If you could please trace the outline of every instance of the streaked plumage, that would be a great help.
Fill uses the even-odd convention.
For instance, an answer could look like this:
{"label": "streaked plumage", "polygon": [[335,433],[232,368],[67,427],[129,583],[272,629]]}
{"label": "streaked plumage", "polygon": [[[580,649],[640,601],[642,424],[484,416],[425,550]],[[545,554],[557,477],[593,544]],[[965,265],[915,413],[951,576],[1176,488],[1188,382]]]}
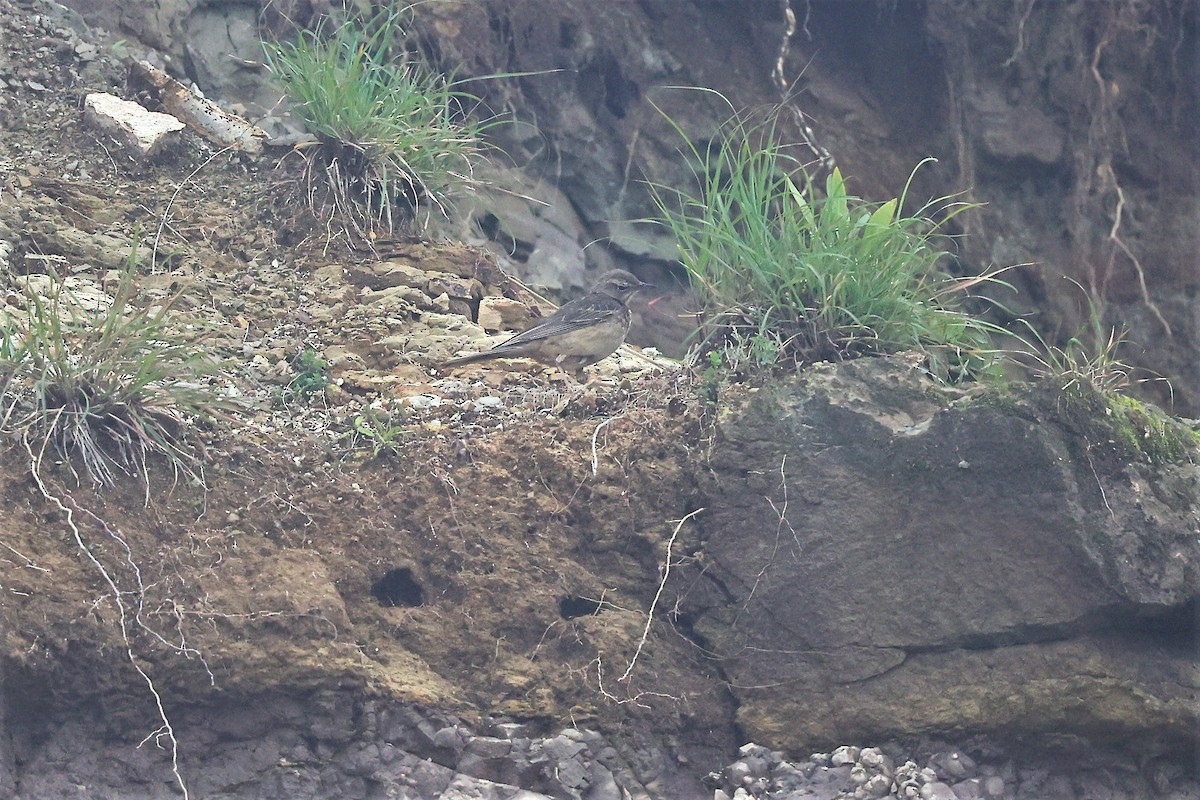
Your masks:
{"label": "streaked plumage", "polygon": [[444,368],[497,358],[532,358],[561,368],[571,373],[582,382],[584,378],[583,369],[612,354],[621,346],[630,327],[631,315],[628,302],[639,289],[650,286],[625,270],[612,270],[601,276],[588,294],[565,304],[552,315],[534,327],[518,334],[487,351],[455,358],[444,363]]}

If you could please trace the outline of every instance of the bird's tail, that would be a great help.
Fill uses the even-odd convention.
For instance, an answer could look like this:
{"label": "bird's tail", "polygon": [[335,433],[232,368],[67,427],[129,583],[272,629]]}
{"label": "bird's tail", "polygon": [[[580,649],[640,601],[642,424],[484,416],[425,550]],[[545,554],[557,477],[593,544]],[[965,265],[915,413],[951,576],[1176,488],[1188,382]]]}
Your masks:
{"label": "bird's tail", "polygon": [[453,358],[443,362],[442,361],[441,368],[450,368],[462,365],[495,358],[498,354],[492,351],[481,352]]}

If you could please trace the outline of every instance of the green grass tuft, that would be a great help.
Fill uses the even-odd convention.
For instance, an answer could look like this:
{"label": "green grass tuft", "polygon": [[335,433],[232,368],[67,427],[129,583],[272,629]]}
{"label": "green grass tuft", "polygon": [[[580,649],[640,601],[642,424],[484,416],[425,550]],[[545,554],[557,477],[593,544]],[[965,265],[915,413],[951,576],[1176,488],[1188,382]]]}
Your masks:
{"label": "green grass tuft", "polygon": [[1000,358],[988,345],[995,326],[955,309],[955,295],[995,276],[956,282],[937,269],[944,253],[933,246],[939,226],[971,205],[939,197],[908,217],[902,212],[905,196],[877,205],[848,194],[841,172],[834,169],[819,196],[803,167],[778,138],[776,111],[757,123],[745,115],[734,115],[708,145],[688,145],[697,181],[693,191],[651,184],[661,223],[673,234],[680,247],[680,259],[704,302],[703,349],[721,348],[727,363],[795,367],[807,362],[913,350],[923,352],[931,372],[945,379],[959,379],[989,368]]}
{"label": "green grass tuft", "polygon": [[399,455],[403,441],[408,429],[396,420],[392,414],[386,414],[369,406],[362,414],[356,415],[352,421],[352,440],[355,446],[365,445],[370,447],[373,457],[378,458],[386,456],[395,457]]}
{"label": "green grass tuft", "polygon": [[225,366],[204,350],[205,326],[191,321],[189,333],[172,319],[182,297],[180,292],[155,305],[135,305],[135,262],[131,255],[107,310],[93,307],[67,290],[63,281],[51,276],[49,292],[40,293],[27,283],[24,288],[23,311],[0,313],[0,433],[20,439],[40,463],[48,447],[54,450],[74,474],[77,463],[96,485],[114,485],[118,473],[146,476],[147,462],[154,454],[165,456],[177,475],[182,472],[202,483],[202,455],[188,431],[198,422],[224,420],[237,406],[211,381]]}
{"label": "green grass tuft", "polygon": [[404,48],[410,7],[402,7],[350,19],[336,26],[325,21],[314,31],[301,31],[294,42],[264,43],[266,64],[293,104],[294,110],[320,142],[300,150],[305,164],[303,183],[309,209],[327,225],[338,221],[359,236],[370,239],[382,232],[390,233],[432,209],[444,213],[453,192],[473,186],[472,170],[482,153],[481,125],[470,121],[462,110],[479,102]]}

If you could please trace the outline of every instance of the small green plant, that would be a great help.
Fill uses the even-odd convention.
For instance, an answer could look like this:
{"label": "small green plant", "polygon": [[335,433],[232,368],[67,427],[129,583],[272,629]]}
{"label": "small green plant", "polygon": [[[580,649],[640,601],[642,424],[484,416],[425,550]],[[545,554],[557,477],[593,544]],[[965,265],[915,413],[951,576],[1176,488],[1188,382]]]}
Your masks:
{"label": "small green plant", "polygon": [[1018,336],[1021,346],[1014,355],[1017,360],[1029,366],[1036,377],[1056,382],[1062,392],[1077,392],[1082,387],[1090,387],[1106,397],[1121,393],[1137,382],[1132,377],[1133,367],[1122,359],[1119,351],[1127,344],[1128,330],[1104,325],[1099,302],[1076,281],[1067,277],[1086,298],[1088,312],[1086,325],[1062,346],[1050,344],[1034,326],[1026,320],[1020,320],[1030,337]]}
{"label": "small green plant", "polygon": [[51,275],[48,292],[39,292],[27,283],[23,290],[23,312],[0,312],[0,433],[18,438],[30,449],[37,469],[48,446],[54,450],[74,474],[77,463],[96,485],[113,485],[118,473],[147,475],[147,463],[152,455],[163,455],[177,472],[202,480],[201,452],[187,432],[196,422],[226,420],[238,406],[211,381],[226,365],[210,356],[203,344],[207,327],[192,320],[185,325],[172,319],[183,296],[179,292],[154,305],[134,304],[136,260],[132,252],[107,310],[93,309],[66,289],[63,281]]}
{"label": "small green plant", "polygon": [[1020,348],[1011,353],[1014,360],[1029,368],[1035,377],[1054,386],[1056,410],[1091,441],[1119,445],[1128,453],[1158,464],[1195,461],[1200,452],[1200,433],[1155,407],[1129,396],[1128,392],[1139,384],[1162,381],[1170,392],[1170,382],[1160,376],[1135,377],[1138,370],[1125,360],[1120,351],[1128,344],[1127,330],[1104,324],[1101,302],[1075,280],[1066,277],[1085,295],[1088,311],[1086,324],[1063,345],[1050,344],[1028,320],[1020,320],[1030,336],[1019,336]]}
{"label": "small green plant", "polygon": [[989,368],[998,357],[989,347],[989,336],[999,329],[954,307],[954,295],[995,275],[957,282],[937,269],[944,253],[933,246],[940,225],[972,206],[943,197],[930,202],[908,217],[902,213],[909,186],[898,198],[876,205],[850,195],[837,168],[827,177],[820,197],[804,169],[778,137],[776,111],[759,123],[735,114],[708,145],[688,145],[698,185],[694,192],[652,183],[651,190],[660,213],[657,222],[671,231],[679,245],[681,260],[703,300],[702,350],[731,341],[749,346],[748,360],[763,366],[790,366],[812,361],[913,350],[924,353],[931,372],[945,379],[957,379]]}
{"label": "small green plant", "polygon": [[701,391],[704,401],[713,406],[718,402],[721,388],[727,374],[723,356],[721,350],[713,349],[705,353],[707,363],[703,371],[701,379]]}
{"label": "small green plant", "polygon": [[390,415],[386,417],[374,408],[368,407],[362,414],[356,415],[352,422],[352,430],[356,445],[359,440],[365,441],[371,447],[373,457],[398,455],[405,430],[403,426],[394,422]]}
{"label": "small green plant", "polygon": [[296,374],[284,389],[282,395],[284,402],[307,401],[317,395],[323,394],[330,381],[327,364],[313,349],[304,349],[292,361]]}
{"label": "small green plant", "polygon": [[264,44],[266,65],[319,143],[300,149],[304,162],[303,186],[308,206],[317,218],[329,223],[337,220],[361,237],[370,238],[415,219],[421,210],[430,206],[444,212],[451,192],[473,185],[472,168],[481,155],[480,124],[470,121],[462,109],[479,101],[405,49],[406,25],[412,6],[384,10],[370,17],[353,17],[337,25],[326,20],[314,31],[301,31],[294,42]]}
{"label": "small green plant", "polygon": [[1094,340],[1095,344],[1087,343],[1080,335],[1072,336],[1064,346],[1048,345],[1036,331],[1034,336],[1041,348],[1027,350],[1026,354],[1034,363],[1033,371],[1037,377],[1053,380],[1058,383],[1061,391],[1068,392],[1082,385],[1086,385],[1106,395],[1122,392],[1131,385],[1131,367],[1119,357],[1118,350],[1126,340],[1127,331],[1110,328],[1108,333]]}

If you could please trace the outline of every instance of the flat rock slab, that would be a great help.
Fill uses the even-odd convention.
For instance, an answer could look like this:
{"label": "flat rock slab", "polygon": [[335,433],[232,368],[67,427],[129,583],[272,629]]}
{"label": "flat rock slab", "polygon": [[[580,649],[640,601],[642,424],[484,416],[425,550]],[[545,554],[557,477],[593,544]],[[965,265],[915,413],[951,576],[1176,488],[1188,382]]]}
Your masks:
{"label": "flat rock slab", "polygon": [[1189,625],[1197,594],[1200,559],[1200,472],[1193,459],[1157,465],[1115,449],[1109,437],[1085,436],[1064,426],[1051,399],[1042,407],[1035,392],[1006,400],[951,401],[917,371],[886,360],[862,360],[833,367],[815,368],[791,381],[735,396],[722,409],[712,453],[713,480],[707,512],[697,519],[703,570],[687,594],[685,613],[719,659],[739,702],[739,716],[753,735],[790,750],[883,730],[899,736],[949,729],[1129,735],[1164,728],[1186,734],[1197,711]]}

